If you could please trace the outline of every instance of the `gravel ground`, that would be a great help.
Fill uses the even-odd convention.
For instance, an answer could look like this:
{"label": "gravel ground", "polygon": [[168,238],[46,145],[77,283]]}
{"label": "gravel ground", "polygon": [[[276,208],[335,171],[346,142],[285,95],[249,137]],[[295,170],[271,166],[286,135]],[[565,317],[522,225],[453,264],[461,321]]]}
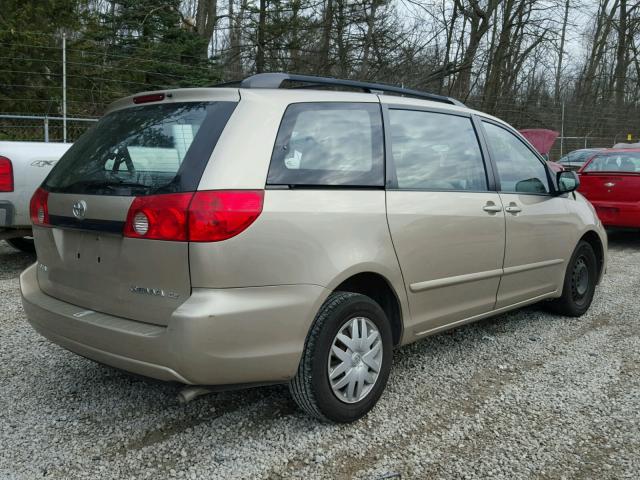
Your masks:
{"label": "gravel ground", "polygon": [[175,400],[180,387],[135,377],[78,357],[42,339],[27,325],[19,300],[18,273],[35,259],[0,243],[0,478],[15,479],[54,478],[58,479],[221,478],[448,478],[640,478],[640,303],[640,233],[621,233],[610,236],[610,267],[588,314],[578,320],[554,316],[532,307],[434,336],[396,351],[389,385],[377,407],[365,418],[353,425],[339,426],[315,423],[297,410],[284,386],[208,395],[182,407]]}

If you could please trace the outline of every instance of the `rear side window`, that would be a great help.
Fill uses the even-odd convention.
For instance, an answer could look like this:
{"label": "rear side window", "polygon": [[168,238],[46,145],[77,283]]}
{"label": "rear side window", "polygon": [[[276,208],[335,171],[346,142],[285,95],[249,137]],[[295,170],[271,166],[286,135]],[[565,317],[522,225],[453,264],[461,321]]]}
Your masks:
{"label": "rear side window", "polygon": [[234,102],[187,102],[149,105],[123,109],[105,116],[96,126],[81,137],[63,156],[44,183],[44,187],[51,192],[128,196],[191,191],[196,189],[203,171],[221,132],[236,105]]}
{"label": "rear side window", "polygon": [[391,141],[398,188],[404,189],[487,191],[487,183],[481,150],[470,118],[440,113],[391,109],[390,113]]}
{"label": "rear side window", "polygon": [[280,126],[272,156],[267,182],[271,185],[350,186],[384,186],[384,166],[382,122],[379,104],[359,103],[301,103],[291,105],[287,108]]}
{"label": "rear side window", "polygon": [[628,152],[630,153],[621,153],[602,155],[596,156],[587,166],[584,170],[586,172],[615,172],[636,173],[640,172],[640,153]]}

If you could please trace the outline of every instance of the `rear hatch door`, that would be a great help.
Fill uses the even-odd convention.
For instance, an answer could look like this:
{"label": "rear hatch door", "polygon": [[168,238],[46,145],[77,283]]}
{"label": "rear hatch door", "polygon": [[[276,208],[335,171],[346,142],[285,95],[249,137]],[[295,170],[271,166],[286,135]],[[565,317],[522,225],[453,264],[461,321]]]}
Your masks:
{"label": "rear hatch door", "polygon": [[[38,279],[41,289],[47,294],[79,306],[79,311],[97,311],[154,324],[166,324],[171,314],[190,294],[190,283],[188,263],[188,244],[184,242],[159,241],[123,237],[122,231],[132,197],[110,197],[106,196],[50,194],[48,204],[52,227],[35,229],[34,234],[40,267],[38,271]],[[81,221],[76,220],[72,213],[80,202],[84,202],[88,217]]]}
{"label": "rear hatch door", "polygon": [[46,294],[79,306],[79,316],[96,311],[153,324],[167,325],[172,312],[190,295],[191,288],[187,242],[124,237],[123,231],[129,208],[136,197],[180,193],[195,191],[218,138],[237,103],[232,101],[197,101],[182,102],[175,100],[118,110],[104,117],[96,127],[79,139],[63,157],[42,186],[48,193],[49,227],[34,227],[34,235],[39,264],[38,279],[41,288]]}
{"label": "rear hatch door", "polygon": [[634,203],[640,202],[640,174],[608,174],[602,173],[592,174],[590,173],[581,175],[581,180],[580,190],[591,202],[611,202]]}

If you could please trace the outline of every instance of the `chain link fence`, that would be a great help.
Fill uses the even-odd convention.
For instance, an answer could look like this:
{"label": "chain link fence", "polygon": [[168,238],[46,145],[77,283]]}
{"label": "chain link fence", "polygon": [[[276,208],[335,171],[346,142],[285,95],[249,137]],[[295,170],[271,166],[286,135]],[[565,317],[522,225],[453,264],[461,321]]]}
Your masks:
{"label": "chain link fence", "polygon": [[[21,141],[62,142],[64,137],[64,118],[56,116],[26,115],[0,115],[0,141]],[[555,160],[573,150],[585,148],[612,147],[615,143],[627,141],[627,134],[623,128],[620,133],[613,136],[559,136],[551,150],[550,159]],[[549,111],[547,116],[540,116],[534,121],[518,118],[520,114],[513,115],[511,109],[505,109],[502,115],[503,119],[511,123],[517,128],[546,128],[559,131],[571,129],[576,121],[569,118],[565,119],[564,124],[555,116],[553,111]],[[95,118],[68,117],[66,121],[67,141],[72,143],[99,120]],[[632,139],[636,137],[632,133]]]}
{"label": "chain link fence", "polygon": [[[159,89],[214,85],[218,80],[201,80],[215,73],[219,78],[228,79],[249,75],[254,71],[250,67],[234,69],[224,63],[193,66],[186,66],[177,59],[166,59],[157,52],[148,54],[149,58],[137,50],[134,65],[131,55],[103,50],[99,44],[92,43],[68,46],[67,69],[62,68],[62,47],[58,37],[43,35],[36,40],[23,41],[27,56],[0,57],[0,63],[6,67],[3,73],[15,75],[4,80],[0,92],[0,140],[60,142],[66,137],[69,142],[77,140],[103,113],[107,105],[118,98],[138,92]],[[462,101],[472,108],[495,115],[519,129],[543,128],[557,131],[560,136],[551,150],[550,159],[555,160],[575,149],[593,147],[612,147],[616,142],[637,141],[640,135],[640,105],[627,105],[623,109],[607,103],[562,101],[540,95],[530,97],[514,96],[491,103],[478,91]],[[421,83],[409,73],[394,77],[382,72],[365,80],[393,83],[448,94],[445,87]],[[348,78],[359,78],[356,67],[335,75]],[[321,74],[317,69],[310,66],[300,73]],[[277,65],[276,59],[266,52],[269,65]],[[291,70],[291,65],[284,62],[279,70]],[[214,56],[222,60],[224,51],[216,51]],[[201,83],[194,83],[194,72],[198,73]],[[66,126],[63,116],[66,110]]]}
{"label": "chain link fence", "polygon": [[35,115],[0,115],[0,140],[11,141],[29,141],[52,142],[62,142],[65,137],[65,128],[67,141],[72,142],[76,140],[89,128],[98,120],[94,118],[84,118],[70,117],[66,118],[66,126],[64,117],[41,116]]}

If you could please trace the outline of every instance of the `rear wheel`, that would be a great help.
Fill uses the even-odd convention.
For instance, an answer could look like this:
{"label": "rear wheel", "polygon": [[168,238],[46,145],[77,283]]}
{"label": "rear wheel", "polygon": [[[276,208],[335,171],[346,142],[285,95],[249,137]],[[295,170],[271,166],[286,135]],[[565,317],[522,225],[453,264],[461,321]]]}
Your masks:
{"label": "rear wheel", "polygon": [[564,315],[577,317],[583,315],[590,307],[594,294],[598,274],[597,259],[594,251],[592,247],[588,242],[580,241],[573,254],[566,271],[562,296],[550,303],[550,308],[557,313]]}
{"label": "rear wheel", "polygon": [[318,313],[307,339],[297,374],[290,383],[290,391],[297,404],[307,413],[322,420],[345,423],[354,421],[365,415],[376,403],[385,387],[391,366],[392,352],[392,331],[385,314],[378,304],[367,296],[348,292],[334,292],[327,299]]}
{"label": "rear wheel", "polygon": [[24,237],[18,237],[16,238],[7,239],[6,242],[13,247],[24,252],[30,253],[34,253],[35,249],[34,242],[32,238]]}

